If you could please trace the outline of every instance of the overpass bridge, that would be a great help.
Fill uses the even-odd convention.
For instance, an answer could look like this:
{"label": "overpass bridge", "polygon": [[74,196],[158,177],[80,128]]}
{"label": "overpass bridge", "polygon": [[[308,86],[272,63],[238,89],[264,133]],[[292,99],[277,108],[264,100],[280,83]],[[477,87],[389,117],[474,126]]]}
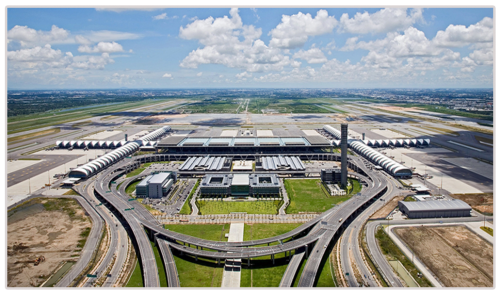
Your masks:
{"label": "overpass bridge", "polygon": [[[312,286],[318,270],[319,265],[324,254],[326,247],[336,235],[340,234],[345,223],[349,220],[375,198],[383,194],[386,188],[386,181],[374,171],[367,169],[361,160],[352,157],[351,165],[356,165],[364,175],[356,175],[370,184],[364,193],[328,210],[316,218],[294,230],[282,235],[260,240],[241,242],[218,242],[205,240],[166,230],[155,222],[151,222],[150,213],[144,208],[127,201],[124,182],[119,191],[110,183],[129,169],[132,161],[136,161],[138,157],[112,166],[98,176],[97,183],[95,189],[97,194],[125,218],[131,228],[138,245],[140,260],[143,267],[145,286],[152,287],[159,285],[157,269],[149,239],[153,239],[156,234],[158,240],[167,241],[169,247],[196,257],[200,256],[218,260],[223,259],[248,259],[261,256],[274,255],[280,253],[291,256],[291,250],[305,249],[308,256],[308,249],[316,242],[299,283],[300,286]],[[140,158],[146,161],[158,161],[158,157],[145,157]],[[166,268],[169,273],[172,263],[167,263]],[[269,246],[269,244],[279,241],[278,245]],[[267,244],[268,246],[252,247]],[[149,238],[146,234],[145,230],[149,232]],[[321,221],[321,226],[315,226]],[[208,251],[205,249],[218,251]]]}

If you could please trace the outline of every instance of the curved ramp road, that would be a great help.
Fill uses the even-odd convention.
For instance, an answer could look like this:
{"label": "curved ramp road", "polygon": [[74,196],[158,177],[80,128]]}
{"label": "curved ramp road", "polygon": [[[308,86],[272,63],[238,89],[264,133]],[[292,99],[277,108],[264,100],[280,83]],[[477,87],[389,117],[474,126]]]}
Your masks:
{"label": "curved ramp road", "polygon": [[[354,275],[353,267],[357,267],[365,286],[374,287],[378,287],[378,284],[377,284],[363,259],[359,243],[359,238],[364,224],[373,213],[384,206],[385,202],[375,202],[368,207],[368,208],[355,218],[353,222],[349,225],[343,235],[340,248],[341,264],[344,274],[349,273],[349,276],[345,276],[350,287],[358,287],[358,282]],[[386,201],[389,201],[398,194],[397,188],[398,184],[393,182],[392,178],[389,178],[387,185],[388,190],[383,196]],[[354,259],[355,265],[351,264]],[[376,184],[372,183],[369,185],[373,186]]]}
{"label": "curved ramp road", "polygon": [[99,214],[95,210],[83,197],[79,196],[64,196],[66,197],[76,199],[89,215],[92,220],[92,225],[91,230],[83,248],[80,257],[77,262],[70,270],[55,286],[58,287],[68,287],[82,272],[87,266],[89,264],[93,254],[97,250],[103,230],[104,224],[103,220]]}
{"label": "curved ramp road", "polygon": [[[154,286],[158,284],[157,270],[149,240],[141,226],[142,225],[152,234],[156,233],[167,240],[172,248],[198,256],[214,258],[215,259],[238,258],[242,259],[276,254],[305,247],[311,248],[315,241],[318,241],[312,250],[299,282],[299,286],[312,287],[316,277],[320,263],[328,245],[338,230],[342,228],[347,219],[352,219],[366,207],[372,200],[385,192],[388,184],[381,174],[368,170],[360,159],[352,157],[350,163],[366,173],[369,177],[353,174],[373,184],[369,186],[363,194],[352,198],[338,206],[327,211],[311,222],[295,230],[296,234],[309,229],[314,225],[321,221],[321,226],[315,226],[306,236],[277,245],[247,248],[245,246],[261,245],[266,242],[270,243],[275,241],[279,241],[283,238],[293,237],[295,235],[289,233],[275,237],[256,241],[240,242],[219,242],[209,241],[169,231],[158,225],[156,220],[149,222],[150,218],[139,205],[137,210],[131,208],[131,203],[124,199],[128,197],[124,194],[125,184],[118,192],[115,186],[108,190],[112,181],[120,176],[124,171],[119,169],[126,165],[120,165],[116,164],[107,169],[108,173],[100,176],[97,181],[96,192],[120,212],[130,225],[139,246],[139,251],[144,272],[144,276],[147,286]],[[202,248],[219,251],[220,252],[207,251]]]}
{"label": "curved ramp road", "polygon": [[162,256],[165,267],[166,275],[167,277],[168,287],[181,287],[178,274],[173,255],[170,249],[169,243],[167,241],[158,238],[157,240],[158,246]]}

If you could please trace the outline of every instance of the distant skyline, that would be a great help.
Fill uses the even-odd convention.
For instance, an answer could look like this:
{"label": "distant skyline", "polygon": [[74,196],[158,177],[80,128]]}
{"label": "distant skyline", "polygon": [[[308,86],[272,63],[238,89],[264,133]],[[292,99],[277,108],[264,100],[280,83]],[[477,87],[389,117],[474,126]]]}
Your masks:
{"label": "distant skyline", "polygon": [[380,9],[370,8],[186,8],[134,9],[98,8],[8,8],[7,13],[7,69],[8,89],[49,89],[190,88],[493,88],[493,43],[494,25],[492,8],[384,8]]}

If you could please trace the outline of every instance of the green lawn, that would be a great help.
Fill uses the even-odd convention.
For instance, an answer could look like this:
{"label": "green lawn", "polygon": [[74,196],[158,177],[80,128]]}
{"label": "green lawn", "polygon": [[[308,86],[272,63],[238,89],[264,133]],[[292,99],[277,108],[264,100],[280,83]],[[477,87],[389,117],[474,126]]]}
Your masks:
{"label": "green lawn", "polygon": [[242,201],[231,202],[221,201],[208,201],[198,200],[197,203],[201,215],[216,214],[228,214],[232,212],[245,212],[249,214],[277,214],[281,201],[250,201],[246,202]]}
{"label": "green lawn", "polygon": [[[199,257],[197,262],[194,257],[184,254],[185,255],[180,255],[174,251],[174,258],[179,275],[181,287],[221,287],[223,268],[223,263],[218,266],[215,261]],[[164,227],[169,230],[208,240],[219,241],[227,241],[225,234],[229,232],[230,225],[228,224],[221,225],[207,224],[180,225],[176,224],[174,225],[165,225]]]}
{"label": "green lawn", "polygon": [[144,171],[145,169],[145,168],[141,166],[141,168],[136,169],[126,175],[127,178],[138,175]]}
{"label": "green lawn", "polygon": [[168,225],[164,225],[164,228],[176,232],[181,233],[195,237],[209,240],[218,241],[222,241],[220,240],[226,241],[224,234],[229,232],[229,224],[222,225],[218,224],[192,224],[188,225],[180,224],[170,224]]}
{"label": "green lawn", "polygon": [[361,186],[358,181],[351,179],[348,180],[353,182],[353,189],[348,195],[342,196],[327,196],[321,188],[321,181],[318,179],[285,179],[285,188],[290,199],[290,203],[286,210],[287,215],[288,214],[303,212],[323,212],[333,207],[333,205],[343,202],[350,198],[353,195],[357,193],[361,190]]}
{"label": "green lawn", "polygon": [[144,287],[144,283],[143,279],[142,272],[139,261],[136,257],[136,265],[132,274],[126,286],[127,287]]}
{"label": "green lawn", "polygon": [[[271,257],[269,256],[260,257],[251,259],[251,267],[247,268],[247,260],[242,261],[243,266],[241,273],[241,287],[278,287],[282,277],[288,265],[288,258],[285,258],[284,252],[275,256],[275,264],[273,265]],[[297,223],[292,224],[245,224],[244,237],[244,241],[251,240],[256,240],[270,237],[282,234],[291,231],[302,224]]]}
{"label": "green lawn", "polygon": [[125,190],[126,193],[131,196],[134,191],[135,191],[136,187],[142,180],[138,180],[134,181],[127,186]]}

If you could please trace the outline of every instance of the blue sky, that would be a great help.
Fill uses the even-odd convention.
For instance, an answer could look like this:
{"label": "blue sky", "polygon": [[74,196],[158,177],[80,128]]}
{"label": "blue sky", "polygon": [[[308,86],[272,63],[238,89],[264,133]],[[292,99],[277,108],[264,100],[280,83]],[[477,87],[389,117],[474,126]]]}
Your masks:
{"label": "blue sky", "polygon": [[449,87],[493,87],[493,8],[416,8],[391,8],[256,8],[175,8],[138,10],[75,8],[9,8],[7,14],[7,61],[8,89],[174,88],[273,87],[369,88],[396,87],[440,88]]}

